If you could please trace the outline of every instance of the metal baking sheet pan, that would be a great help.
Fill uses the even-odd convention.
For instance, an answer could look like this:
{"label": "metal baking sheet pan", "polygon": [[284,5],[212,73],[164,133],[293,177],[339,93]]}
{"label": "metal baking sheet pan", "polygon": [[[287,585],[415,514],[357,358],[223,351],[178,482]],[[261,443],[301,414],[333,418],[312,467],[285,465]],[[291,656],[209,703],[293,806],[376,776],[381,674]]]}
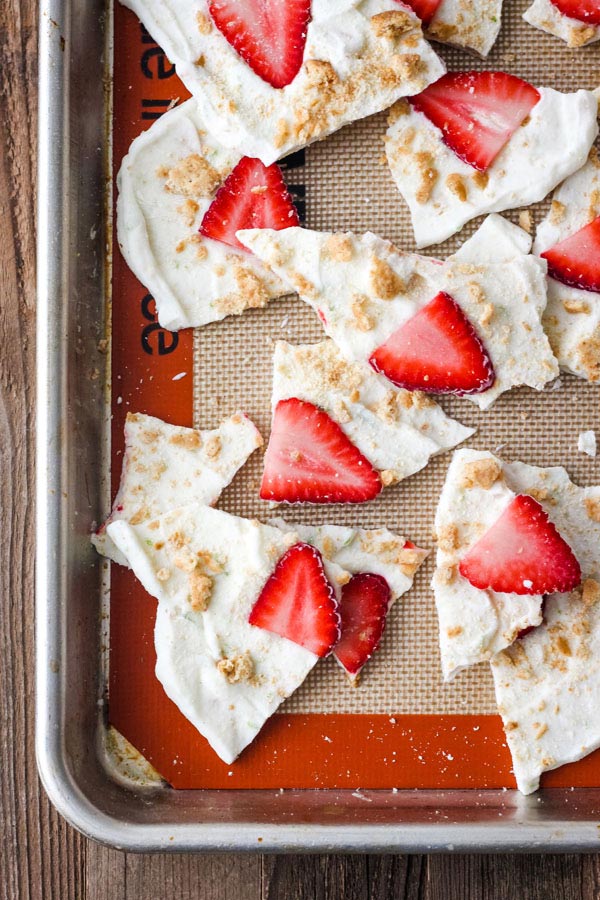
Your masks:
{"label": "metal baking sheet pan", "polygon": [[[153,604],[126,570],[108,566],[92,550],[88,534],[106,513],[119,476],[123,418],[127,410],[148,412],[175,422],[205,427],[242,405],[267,434],[270,340],[282,337],[298,341],[318,339],[321,331],[309,312],[293,298],[204,329],[172,335],[157,324],[151,298],[130,273],[115,246],[113,232],[114,174],[132,138],[187,95],[160,49],[131,12],[99,3],[44,0],[41,10],[40,97],[38,381],[37,753],[41,777],[56,807],[81,831],[107,843],[130,850],[397,851],[597,849],[600,833],[600,761],[597,754],[577,765],[551,774],[538,794],[525,798],[514,791],[509,759],[484,666],[446,690],[440,682],[436,626],[425,568],[405,602],[397,605],[385,642],[359,692],[348,693],[333,666],[323,666],[283,708],[239,762],[225,767],[165,698],[153,674]],[[409,249],[412,245],[406,211],[379,159],[386,115],[358,123],[287,162],[286,177],[310,228],[371,229]],[[564,463],[578,483],[598,483],[598,476],[575,452],[578,418],[600,425],[593,387],[566,378],[564,390],[541,397],[517,390],[486,420],[455,399],[445,408],[462,420],[480,426],[477,445],[491,449],[513,439],[509,454],[539,465]],[[487,64],[454,50],[441,50],[450,68],[504,68],[532,81],[566,89],[595,86],[594,50],[571,52],[520,22],[526,3],[507,0],[502,36]],[[389,526],[431,547],[431,519],[448,460],[447,454],[397,490],[387,503],[376,509],[294,512],[297,519]],[[240,474],[220,505],[239,514],[265,516],[252,489],[261,467],[258,457]],[[242,380],[222,367],[223,347],[233,352],[249,346],[254,378]],[[274,749],[286,742],[285,763],[275,763]],[[449,253],[471,232],[466,229],[459,240],[434,250]],[[549,415],[553,422],[553,442],[544,441]]]}

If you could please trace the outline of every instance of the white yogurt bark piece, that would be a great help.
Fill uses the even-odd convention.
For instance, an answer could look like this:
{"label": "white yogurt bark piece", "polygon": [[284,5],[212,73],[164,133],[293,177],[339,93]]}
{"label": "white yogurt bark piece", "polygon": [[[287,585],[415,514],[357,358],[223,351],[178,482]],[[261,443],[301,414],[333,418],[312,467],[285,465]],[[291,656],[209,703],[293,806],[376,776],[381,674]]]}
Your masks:
{"label": "white yogurt bark piece", "polygon": [[501,713],[519,790],[528,795],[538,788],[541,773],[582,758],[600,745],[600,720],[598,716],[598,700],[600,683],[600,487],[580,488],[571,483],[563,468],[541,469],[514,463],[506,467],[508,478],[530,493],[533,484],[548,492],[553,501],[547,509],[569,541],[581,565],[583,578],[582,587],[571,594],[551,594],[545,603],[543,624],[495,657],[492,662],[497,702]]}
{"label": "white yogurt bark piece", "polygon": [[490,453],[463,449],[454,453],[436,511],[435,528],[438,544],[435,573],[432,582],[438,616],[442,670],[445,680],[450,680],[462,669],[491,658],[501,650],[511,645],[520,631],[542,621],[542,597],[501,593],[474,587],[458,570],[458,563],[468,550],[498,519],[519,491],[504,476],[504,464]]}
{"label": "white yogurt bark piece", "polygon": [[401,481],[425,467],[431,457],[457,445],[476,431],[452,419],[428,396],[395,388],[384,378],[365,365],[346,361],[333,341],[327,340],[316,344],[295,346],[280,340],[275,345],[272,402],[273,410],[279,401],[293,397],[320,407],[338,424],[347,436],[380,474],[384,486]]}
{"label": "white yogurt bark piece", "polygon": [[594,42],[600,39],[600,28],[562,14],[556,6],[549,0],[535,0],[523,15],[525,21],[539,29],[562,39],[572,48],[578,48]]}
{"label": "white yogurt bark piece", "polygon": [[157,418],[142,414],[128,413],[125,424],[125,450],[120,485],[108,520],[91,539],[98,552],[118,563],[126,565],[126,559],[119,552],[107,532],[107,526],[112,522],[123,519],[135,525],[153,518],[181,505],[192,503],[213,505],[254,450],[262,445],[262,437],[250,419],[243,412],[236,412],[215,429],[203,431],[169,424]]}
{"label": "white yogurt bark piece", "polygon": [[415,573],[428,555],[428,551],[414,546],[406,546],[408,540],[384,528],[371,530],[353,527],[327,524],[319,526],[292,524],[280,518],[274,518],[271,523],[285,532],[294,531],[299,535],[299,539],[316,547],[321,553],[324,559],[334,563],[352,575],[366,573],[381,575],[389,585],[392,602],[398,599],[411,588]]}
{"label": "white yogurt bark piece", "polygon": [[466,3],[462,0],[442,0],[431,21],[424,31],[429,39],[471,50],[483,57],[487,56],[497,39],[501,26],[502,0],[474,0]]}
{"label": "white yogurt bark piece", "polygon": [[[591,382],[600,382],[600,296],[596,293],[569,286],[548,277],[548,302],[543,322],[555,354],[562,369]],[[596,152],[592,150],[588,162],[577,172],[569,178],[555,191],[549,213],[538,226],[534,246],[534,252],[540,254],[577,232],[600,214],[600,164]]]}
{"label": "white yogurt bark piece", "polygon": [[313,0],[302,65],[292,83],[276,90],[252,70],[213,23],[206,0],[129,0],[124,5],[131,7],[174,64],[183,83],[199,102],[205,122],[211,122],[211,133],[225,146],[242,148],[247,155],[260,158],[267,166],[277,159],[335,131],[349,123],[389,107],[400,97],[416,94],[444,73],[444,65],[423,37],[418,18],[393,0]]}
{"label": "white yogurt bark piece", "polygon": [[[249,624],[248,616],[280,557],[298,541],[298,534],[240,518],[206,506],[185,506],[138,526],[121,521],[110,524],[109,533],[147,591],[159,601],[155,632],[157,657],[156,674],[169,697],[209,742],[215,751],[226,763],[231,763],[254,738],[270,715],[301,683],[319,659],[315,654],[286,639]],[[328,562],[325,567],[335,589],[345,572]]]}
{"label": "white yogurt bark piece", "polygon": [[417,111],[406,101],[398,102],[390,112],[390,123],[386,138],[386,154],[394,181],[409,207],[417,246],[423,247],[443,241],[458,231],[470,220],[480,215],[527,205],[543,199],[556,185],[583,165],[597,134],[597,100],[590,90],[564,94],[549,88],[539,88],[540,98],[524,124],[515,132],[484,174],[460,159],[442,140],[442,132],[422,113]]}
{"label": "white yogurt bark piece", "polygon": [[250,254],[199,234],[200,225],[217,189],[241,158],[241,152],[223,147],[211,134],[196,99],[191,99],[167,113],[134,140],[122,163],[118,177],[117,232],[120,249],[130,268],[155,299],[160,325],[171,330],[204,325],[261,305],[286,293],[283,284]]}
{"label": "white yogurt bark piece", "polygon": [[389,336],[443,290],[457,302],[478,333],[492,361],[497,380],[486,392],[464,396],[486,410],[503,391],[524,384],[539,390],[558,374],[558,367],[540,321],[546,305],[545,264],[520,249],[526,245],[522,234],[516,240],[513,227],[497,217],[486,223],[459,253],[444,262],[401,251],[373,234],[332,234],[292,228],[277,232],[268,229],[239,231],[237,237],[289,284],[318,313],[326,331],[347,359],[364,363]]}

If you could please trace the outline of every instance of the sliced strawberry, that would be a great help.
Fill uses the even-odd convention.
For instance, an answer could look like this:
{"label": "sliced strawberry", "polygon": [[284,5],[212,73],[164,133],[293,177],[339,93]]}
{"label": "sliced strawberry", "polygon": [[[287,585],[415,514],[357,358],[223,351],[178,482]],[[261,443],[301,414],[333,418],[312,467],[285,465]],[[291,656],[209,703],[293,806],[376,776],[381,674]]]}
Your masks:
{"label": "sliced strawberry", "polygon": [[468,552],[459,565],[460,574],[476,587],[506,593],[529,595],[568,591],[576,587],[581,581],[581,570],[578,562],[569,546],[559,533],[540,504],[529,495],[517,495],[497,521]]}
{"label": "sliced strawberry", "polygon": [[440,292],[436,297],[394,332],[386,342],[375,350],[369,361],[373,368],[384,375],[395,384],[407,390],[440,393],[474,394],[490,389],[495,380],[493,365],[482,343],[470,322],[456,302],[446,292]]}
{"label": "sliced strawberry", "polygon": [[435,14],[441,3],[441,0],[399,0],[403,5],[407,6],[414,11],[416,15],[420,18],[424,26],[428,26],[431,22]]}
{"label": "sliced strawberry", "polygon": [[551,0],[551,3],[558,9],[560,13],[570,18],[592,25],[600,25],[600,0]]}
{"label": "sliced strawberry", "polygon": [[572,235],[540,255],[548,261],[548,272],[551,277],[567,285],[594,292],[600,292],[600,216]]}
{"label": "sliced strawberry", "polygon": [[341,623],[341,637],[334,650],[335,657],[354,682],[361,669],[370,658],[378,646],[384,631],[391,597],[389,585],[383,576],[369,573],[361,573],[353,576],[349,582],[343,587],[340,605]]}
{"label": "sliced strawberry", "polygon": [[335,644],[340,635],[338,605],[332,586],[326,577],[320,552],[307,543],[296,543],[280,559],[248,616],[250,624],[279,635],[309,650],[320,657],[325,656]]}
{"label": "sliced strawberry", "polygon": [[253,228],[267,228],[278,230],[299,225],[299,218],[283,179],[281,171],[275,163],[266,168],[259,159],[243,157],[220,187],[204,216],[199,230],[203,235],[247,252],[235,235],[238,230]]}
{"label": "sliced strawberry", "polygon": [[216,26],[230,44],[255,73],[274,88],[282,88],[292,82],[302,65],[308,26],[311,14],[311,0],[208,0],[209,11]]}
{"label": "sliced strawberry", "polygon": [[415,109],[423,113],[442,133],[442,139],[459,158],[476,169],[486,171],[540,99],[539,91],[526,82],[508,73],[487,71],[481,72],[449,72],[421,93],[408,99]]}
{"label": "sliced strawberry", "polygon": [[340,427],[326,412],[310,403],[294,398],[279,401],[275,410],[269,443],[266,451],[260,497],[266,500],[294,502],[331,503],[359,503],[372,499],[382,490],[382,483],[379,474],[346,435]]}

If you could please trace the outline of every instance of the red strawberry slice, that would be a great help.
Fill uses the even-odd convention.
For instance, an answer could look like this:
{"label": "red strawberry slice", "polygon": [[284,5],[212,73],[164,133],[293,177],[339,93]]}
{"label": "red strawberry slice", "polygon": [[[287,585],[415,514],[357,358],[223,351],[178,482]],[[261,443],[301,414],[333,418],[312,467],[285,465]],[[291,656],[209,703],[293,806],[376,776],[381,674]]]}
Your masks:
{"label": "red strawberry slice", "polygon": [[441,0],[399,0],[403,5],[407,6],[414,11],[416,15],[420,18],[424,26],[428,26],[431,22],[436,12],[440,5]]}
{"label": "red strawberry slice", "polygon": [[600,216],[572,235],[540,255],[548,261],[548,272],[551,277],[567,285],[594,292],[600,292]]}
{"label": "red strawberry slice", "polygon": [[311,14],[311,0],[209,0],[209,12],[216,26],[230,44],[255,73],[274,88],[283,88],[294,80],[302,65],[308,26]]}
{"label": "red strawberry slice", "polygon": [[497,521],[469,551],[459,564],[459,573],[477,588],[522,595],[545,594],[555,592],[566,592],[576,587],[581,582],[581,572],[579,564],[570,547],[559,533],[540,504],[529,495],[517,495]]}
{"label": "red strawberry slice", "polygon": [[373,368],[384,375],[395,384],[408,390],[437,393],[475,394],[490,389],[495,380],[493,365],[482,343],[470,322],[456,302],[446,292],[440,292],[437,296],[392,334],[385,343],[376,349],[369,360]]}
{"label": "red strawberry slice", "polygon": [[370,573],[361,573],[353,576],[349,582],[343,587],[340,605],[341,623],[341,637],[334,650],[335,657],[355,683],[362,668],[378,647],[384,631],[391,597],[389,585],[383,576]]}
{"label": "red strawberry slice", "polygon": [[540,99],[540,94],[533,86],[514,76],[501,72],[471,72],[449,72],[421,93],[408,99],[415,109],[421,112],[442,131],[442,139],[459,158],[476,169],[486,171]]}
{"label": "red strawberry slice", "polygon": [[297,543],[280,558],[250,613],[249,622],[253,625],[286,638],[321,657],[325,656],[335,644],[340,635],[338,605],[333,589],[326,576],[320,552],[307,543]]}
{"label": "red strawberry slice", "polygon": [[592,25],[600,25],[600,0],[551,0],[551,3],[558,9],[560,13],[570,18]]}
{"label": "red strawberry slice", "polygon": [[260,495],[262,499],[276,501],[324,503],[360,503],[374,498],[382,489],[381,477],[368,460],[349,439],[340,427],[326,412],[310,403],[294,398],[279,401],[275,410],[270,438],[266,453]]}
{"label": "red strawberry slice", "polygon": [[281,171],[275,163],[267,167],[258,159],[243,157],[220,187],[204,216],[199,230],[203,235],[247,252],[235,235],[238,230],[249,228],[267,228],[278,230],[299,225],[299,218],[283,180]]}

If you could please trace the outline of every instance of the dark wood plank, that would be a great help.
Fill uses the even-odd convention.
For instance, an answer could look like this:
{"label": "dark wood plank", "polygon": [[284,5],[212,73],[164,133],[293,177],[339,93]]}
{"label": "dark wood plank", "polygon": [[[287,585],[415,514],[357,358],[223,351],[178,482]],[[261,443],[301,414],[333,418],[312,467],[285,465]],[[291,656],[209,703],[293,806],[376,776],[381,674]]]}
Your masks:
{"label": "dark wood plank", "polygon": [[324,900],[369,900],[367,856],[350,856],[328,855],[312,856],[291,855],[279,857],[263,857],[262,900]]}
{"label": "dark wood plank", "polygon": [[0,894],[3,898],[34,898],[80,900],[83,841],[54,813],[38,785],[34,754],[34,710],[33,633],[34,611],[33,565],[33,463],[35,352],[35,255],[34,208],[36,115],[37,10],[35,0],[4,0],[0,5],[0,164],[0,408],[0,505],[5,548],[0,557],[0,754],[1,761],[0,824],[2,835]]}

